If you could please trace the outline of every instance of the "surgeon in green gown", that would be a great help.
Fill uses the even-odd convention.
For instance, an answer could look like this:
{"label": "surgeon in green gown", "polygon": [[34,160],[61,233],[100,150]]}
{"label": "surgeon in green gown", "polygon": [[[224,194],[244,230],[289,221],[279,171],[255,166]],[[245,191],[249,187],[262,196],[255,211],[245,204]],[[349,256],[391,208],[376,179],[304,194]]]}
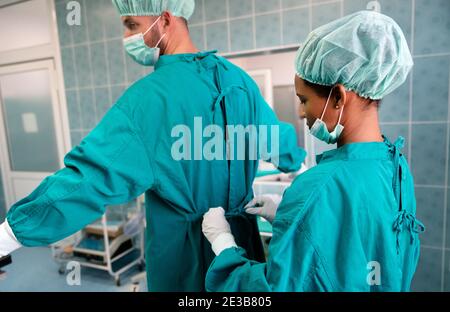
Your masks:
{"label": "surgeon in green gown", "polygon": [[[13,205],[0,229],[0,256],[5,255],[22,246],[42,246],[58,241],[74,233],[104,215],[106,206],[128,202],[145,193],[147,225],[146,242],[146,256],[149,291],[205,291],[205,275],[214,255],[201,230],[202,217],[209,207],[223,206],[238,242],[246,249],[250,258],[262,261],[264,257],[255,217],[245,214],[244,206],[253,198],[252,185],[257,170],[259,157],[271,161],[283,172],[298,171],[305,157],[305,151],[298,147],[294,127],[280,122],[262,97],[256,84],[244,71],[212,52],[199,52],[190,40],[187,21],[194,11],[194,0],[113,0],[126,27],[124,45],[129,55],[141,65],[155,65],[154,72],[135,83],[128,89],[91,133],[65,157],[65,168],[46,178],[30,195]],[[280,147],[249,156],[233,159],[226,149],[233,142],[227,133],[216,137],[218,141],[211,153],[203,152],[215,131],[207,131],[208,125],[215,125],[224,131],[227,125],[256,126],[268,126],[267,145],[274,139]],[[247,135],[240,147],[251,147],[252,143]]]}
{"label": "surgeon in green gown", "polygon": [[302,105],[301,117],[306,119],[312,135],[327,143],[337,143],[337,148],[317,157],[317,166],[299,175],[281,199],[272,194],[256,197],[247,207],[248,213],[261,216],[273,223],[273,237],[269,246],[269,254],[266,262],[253,261],[233,238],[233,229],[229,227],[222,208],[213,208],[204,216],[203,229],[217,255],[207,274],[206,287],[208,291],[360,291],[364,292],[389,291],[408,291],[419,259],[420,245],[418,235],[425,227],[417,220],[413,178],[406,160],[401,151],[404,142],[401,137],[393,143],[381,135],[378,119],[380,100],[404,83],[413,63],[405,38],[400,28],[390,17],[374,12],[362,11],[332,22],[313,31],[299,50],[296,60],[295,86]]}

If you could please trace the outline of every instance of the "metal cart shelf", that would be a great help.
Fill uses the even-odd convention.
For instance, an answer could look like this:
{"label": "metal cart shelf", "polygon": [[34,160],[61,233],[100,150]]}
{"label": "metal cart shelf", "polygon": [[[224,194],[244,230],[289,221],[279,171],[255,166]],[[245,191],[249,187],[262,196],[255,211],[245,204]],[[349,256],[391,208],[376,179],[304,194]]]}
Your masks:
{"label": "metal cart shelf", "polygon": [[[82,244],[83,240],[87,239],[92,233],[88,233],[86,228],[76,235],[71,243],[66,244],[62,243],[52,245],[52,254],[55,261],[60,264],[59,273],[65,275],[67,263],[74,261],[78,262],[81,266],[106,271],[113,277],[117,286],[121,286],[121,275],[136,265],[141,271],[145,268],[144,249],[144,226],[140,226],[133,234],[128,234],[121,232],[118,236],[112,237],[108,221],[107,212],[102,217],[99,226],[99,232],[94,234],[98,236],[99,243],[103,240],[103,249],[89,248]],[[136,212],[135,217],[139,216],[143,217],[141,200],[136,200]],[[130,219],[125,216],[124,217],[124,225]]]}

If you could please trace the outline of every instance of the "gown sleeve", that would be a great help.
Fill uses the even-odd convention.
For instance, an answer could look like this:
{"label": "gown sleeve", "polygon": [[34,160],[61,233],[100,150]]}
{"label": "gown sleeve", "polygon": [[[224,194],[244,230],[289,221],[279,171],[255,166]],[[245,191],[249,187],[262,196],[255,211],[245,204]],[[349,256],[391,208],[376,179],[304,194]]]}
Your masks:
{"label": "gown sleeve", "polygon": [[125,203],[139,196],[147,190],[151,188],[154,183],[154,175],[148,155],[139,132],[125,111],[117,104],[112,107],[99,124],[81,143],[65,156],[64,161],[65,167],[45,179],[30,195],[13,205],[7,215],[7,221],[17,239],[22,245],[30,247],[47,245],[66,238],[101,217],[105,211],[105,206]]}
{"label": "gown sleeve", "polygon": [[206,277],[206,290],[212,292],[268,292],[275,291],[279,292],[296,291],[322,291],[327,289],[328,281],[322,265],[313,245],[310,240],[307,233],[297,230],[283,222],[275,222],[274,227],[274,235],[269,247],[269,255],[267,263],[260,263],[248,259],[243,248],[230,248],[225,250],[213,260]]}

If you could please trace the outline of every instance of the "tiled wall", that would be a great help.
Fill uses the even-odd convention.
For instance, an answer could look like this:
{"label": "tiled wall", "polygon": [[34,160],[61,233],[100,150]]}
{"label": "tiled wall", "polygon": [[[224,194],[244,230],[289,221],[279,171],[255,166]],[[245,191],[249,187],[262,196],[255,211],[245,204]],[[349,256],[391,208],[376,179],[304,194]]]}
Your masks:
{"label": "tiled wall", "polygon": [[131,83],[146,74],[147,69],[134,63],[130,58],[125,56],[122,44],[122,36],[123,30],[120,20],[115,11],[110,0],[84,0],[78,1],[81,5],[82,13],[81,26],[69,26],[66,22],[66,4],[70,0],[55,0],[63,66],[72,142],[75,145],[95,126],[105,113]]}
{"label": "tiled wall", "polygon": [[[422,237],[422,256],[413,286],[413,290],[450,290],[450,249],[449,152],[450,122],[449,113],[450,33],[450,0],[339,0],[335,1],[317,0],[196,0],[197,9],[190,23],[191,34],[200,49],[218,49],[222,54],[299,45],[313,28],[341,16],[366,8],[370,4],[378,7],[397,21],[404,31],[414,56],[415,68],[408,80],[400,89],[384,100],[381,115],[383,131],[393,139],[400,134],[406,138],[407,144],[404,151],[411,163],[415,178],[419,218],[427,225],[427,231]],[[122,26],[109,0],[79,0],[83,9],[82,26],[68,26],[65,22],[65,5],[69,0],[55,0],[57,11],[72,140],[75,145],[90,131],[128,85],[145,74],[146,69],[135,64],[124,53],[121,41]]]}

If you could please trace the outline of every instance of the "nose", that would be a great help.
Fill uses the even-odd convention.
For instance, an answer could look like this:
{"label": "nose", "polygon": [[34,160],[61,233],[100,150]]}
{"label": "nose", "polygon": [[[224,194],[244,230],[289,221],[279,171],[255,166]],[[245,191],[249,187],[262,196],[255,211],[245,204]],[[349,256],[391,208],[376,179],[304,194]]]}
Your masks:
{"label": "nose", "polygon": [[123,33],[123,37],[124,39],[129,37],[133,35],[129,30],[125,30]]}
{"label": "nose", "polygon": [[300,119],[302,120],[306,118],[306,112],[304,106],[305,105],[300,104],[298,110],[298,114]]}

